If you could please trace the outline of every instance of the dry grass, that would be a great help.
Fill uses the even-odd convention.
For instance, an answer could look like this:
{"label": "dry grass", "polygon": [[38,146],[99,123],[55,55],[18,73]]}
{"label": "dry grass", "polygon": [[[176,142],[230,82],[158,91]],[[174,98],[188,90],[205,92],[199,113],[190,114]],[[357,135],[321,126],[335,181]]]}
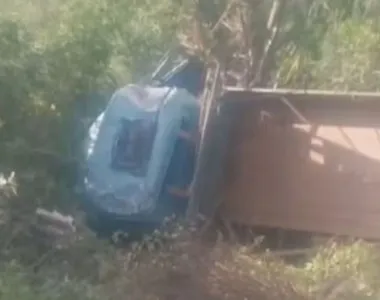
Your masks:
{"label": "dry grass", "polygon": [[[333,242],[319,246],[305,264],[291,265],[268,253],[259,253],[257,249],[220,242],[212,247],[205,245],[179,225],[155,233],[142,241],[126,247],[111,246],[98,240],[84,229],[77,233],[80,237],[66,247],[55,249],[53,243],[48,247],[49,241],[44,242],[44,250],[51,254],[40,253],[36,258],[36,262],[30,263],[30,256],[26,261],[21,257],[4,257],[0,275],[1,300],[23,299],[79,299],[184,300],[196,299],[203,300],[248,299],[288,300],[305,299],[329,300],[346,299],[377,299],[380,294],[380,269],[377,246],[362,242],[355,242],[344,244]],[[34,244],[18,246],[31,250],[38,244],[36,239]],[[13,253],[24,253],[18,250]]]}
{"label": "dry grass", "polygon": [[[358,242],[348,245],[338,245],[333,243],[321,246],[317,254],[309,259],[305,265],[299,266],[288,265],[281,260],[269,255],[227,244],[219,244],[211,249],[195,241],[174,242],[160,250],[149,253],[138,259],[138,264],[131,268],[124,269],[118,279],[109,281],[103,286],[105,291],[112,291],[116,294],[108,293],[112,300],[118,298],[128,291],[129,299],[199,299],[203,300],[246,299],[280,300],[295,299],[374,299],[379,295],[379,287],[377,283],[380,276],[378,269],[379,265],[375,247],[369,244]],[[125,255],[120,255],[121,262]]]}
{"label": "dry grass", "polygon": [[116,293],[111,297],[117,298],[128,292],[130,299],[179,299],[183,300],[198,299],[202,300],[243,299],[266,299],[270,300],[279,299],[308,299],[310,295],[307,290],[292,283],[297,276],[288,270],[286,265],[278,261],[269,260],[264,256],[250,254],[225,244],[217,246],[211,250],[195,241],[169,245],[169,248],[149,254],[140,260],[137,267],[124,271],[123,276],[118,276],[117,281],[110,281],[104,286],[105,290],[111,290]]}

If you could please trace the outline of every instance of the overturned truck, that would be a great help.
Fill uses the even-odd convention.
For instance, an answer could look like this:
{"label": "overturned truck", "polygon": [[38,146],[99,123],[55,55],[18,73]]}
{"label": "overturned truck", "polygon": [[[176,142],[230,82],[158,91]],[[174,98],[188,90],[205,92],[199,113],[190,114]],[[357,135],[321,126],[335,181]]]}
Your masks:
{"label": "overturned truck", "polygon": [[196,212],[211,219],[216,214],[227,222],[246,225],[376,239],[380,238],[380,113],[380,95],[373,93],[344,93],[320,91],[245,89],[224,86],[209,107],[209,115],[205,120],[203,145],[197,159],[196,142],[199,131],[199,120],[202,116],[201,105],[198,98],[203,88],[203,65],[189,61],[151,85],[130,85],[115,92],[107,107],[90,128],[86,149],[88,171],[84,179],[85,183],[87,211],[92,223],[103,228],[106,223],[110,231],[125,228],[125,224],[156,225],[168,216],[185,213],[190,200],[189,188],[195,174],[194,199]]}

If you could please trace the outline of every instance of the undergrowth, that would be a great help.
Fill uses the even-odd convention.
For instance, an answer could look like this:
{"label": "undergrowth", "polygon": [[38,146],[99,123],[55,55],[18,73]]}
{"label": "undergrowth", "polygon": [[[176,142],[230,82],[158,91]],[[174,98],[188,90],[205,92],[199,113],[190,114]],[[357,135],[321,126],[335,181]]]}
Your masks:
{"label": "undergrowth", "polygon": [[[263,252],[256,247],[241,246],[224,242],[220,239],[214,246],[205,245],[199,240],[194,231],[186,229],[181,223],[172,221],[162,228],[145,237],[141,240],[118,247],[118,239],[116,235],[112,245],[108,242],[100,241],[91,233],[81,226],[70,243],[57,247],[56,241],[45,237],[43,247],[36,242],[28,248],[40,247],[40,254],[36,251],[26,259],[15,244],[11,246],[13,254],[3,261],[0,270],[0,300],[25,299],[148,299],[281,299],[378,299],[380,292],[380,265],[378,250],[376,245],[360,241],[341,243],[332,240],[322,245],[315,245],[315,251],[311,252],[305,263],[295,264],[287,264],[279,257],[269,251]],[[5,250],[0,247],[3,256]]]}

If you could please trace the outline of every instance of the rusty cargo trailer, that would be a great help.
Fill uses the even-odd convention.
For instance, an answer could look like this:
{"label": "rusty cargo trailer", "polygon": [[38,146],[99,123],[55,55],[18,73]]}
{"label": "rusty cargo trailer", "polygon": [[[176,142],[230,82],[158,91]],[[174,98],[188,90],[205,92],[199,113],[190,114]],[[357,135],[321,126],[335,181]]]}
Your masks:
{"label": "rusty cargo trailer", "polygon": [[[244,90],[236,88],[227,88],[218,101],[218,106],[210,120],[210,137],[205,142],[209,157],[204,187],[206,191],[200,205],[200,212],[208,215],[215,209],[226,221],[253,226],[262,226],[339,235],[348,235],[373,239],[380,239],[380,94],[370,93],[340,93],[317,91],[279,90]],[[216,155],[222,152],[226,150],[224,155]]]}

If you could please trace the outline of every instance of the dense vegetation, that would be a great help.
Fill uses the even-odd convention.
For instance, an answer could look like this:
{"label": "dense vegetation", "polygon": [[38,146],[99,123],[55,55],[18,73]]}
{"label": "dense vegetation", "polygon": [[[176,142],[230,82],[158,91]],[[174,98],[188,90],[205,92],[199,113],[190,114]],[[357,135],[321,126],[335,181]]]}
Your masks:
{"label": "dense vegetation", "polygon": [[[176,34],[180,33],[181,39],[202,47],[194,50],[205,59],[226,57],[220,50],[236,51],[236,43],[223,45],[228,38],[223,31],[217,32],[222,36],[216,37],[209,34],[209,28],[216,23],[230,1],[220,0],[202,2],[195,8],[186,1],[162,0],[50,0],[42,2],[37,0],[3,0],[0,15],[0,156],[0,210],[0,299],[115,299],[123,296],[132,299],[144,299],[144,287],[138,286],[142,279],[154,280],[154,276],[165,277],[170,265],[183,266],[175,258],[186,256],[188,249],[182,245],[162,246],[159,251],[143,252],[139,243],[132,251],[109,248],[94,238],[84,228],[69,241],[52,241],[36,233],[34,222],[34,212],[37,207],[56,208],[66,213],[77,214],[73,183],[81,142],[90,121],[104,104],[106,94],[125,83],[140,79],[151,71],[162,54],[176,42]],[[280,36],[270,54],[271,58],[257,84],[264,86],[309,87],[329,89],[360,90],[378,90],[380,59],[380,24],[377,17],[380,9],[377,1],[338,0],[306,1],[289,0],[279,23]],[[244,260],[247,256],[233,250],[214,271],[225,275],[218,284],[233,287],[222,280],[240,275],[243,281],[265,276],[264,286],[272,276],[281,278],[281,284],[293,282],[298,297],[316,297],[325,283],[333,284],[336,280],[350,286],[355,297],[377,297],[379,292],[377,255],[373,246],[357,243],[350,246],[339,247],[334,244],[324,248],[304,266],[296,268],[249,256],[249,262]],[[259,3],[256,10],[244,10],[252,13],[251,31],[257,52],[262,52],[265,39],[271,34],[267,24],[271,1],[239,1],[240,8]],[[250,269],[242,275],[235,269],[243,264]],[[337,299],[334,293],[320,296],[325,299]],[[149,268],[147,261],[153,261],[158,264]],[[224,266],[230,270],[231,274],[223,274]]]}

